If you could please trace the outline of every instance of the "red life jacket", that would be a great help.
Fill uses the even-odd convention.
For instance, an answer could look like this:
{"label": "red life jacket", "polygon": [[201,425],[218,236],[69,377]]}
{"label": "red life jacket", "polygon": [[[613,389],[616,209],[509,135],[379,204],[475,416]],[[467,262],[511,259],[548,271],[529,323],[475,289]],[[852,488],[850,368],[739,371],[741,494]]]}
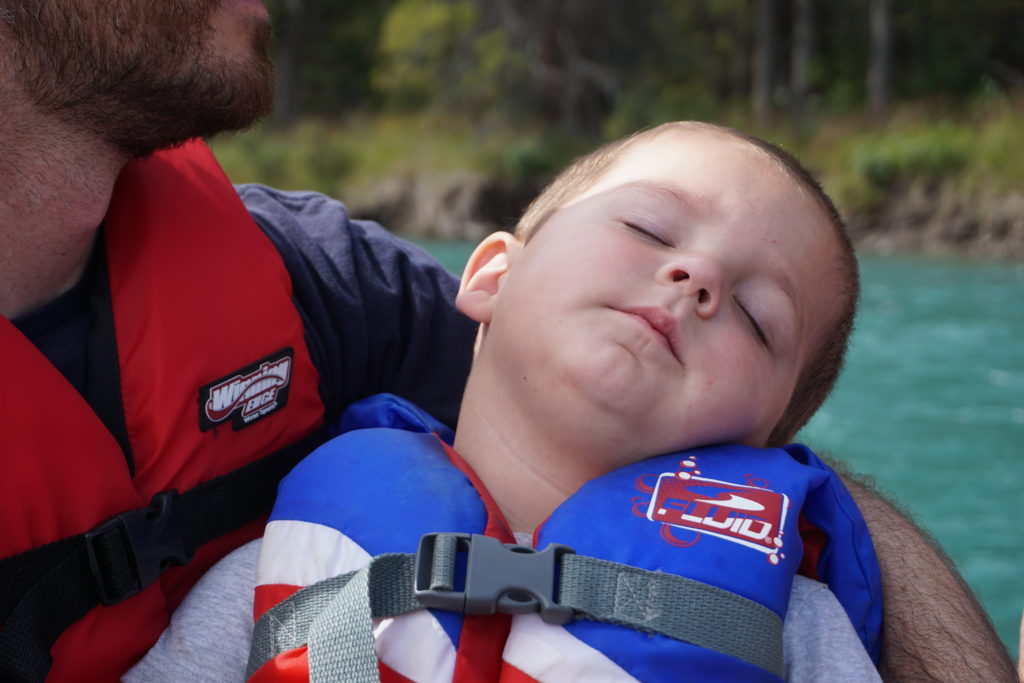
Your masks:
{"label": "red life jacket", "polygon": [[[146,507],[155,494],[172,489],[184,492],[293,443],[315,431],[323,420],[317,372],[310,360],[299,315],[293,306],[291,281],[278,252],[255,223],[205,145],[196,141],[128,165],[118,178],[105,222],[104,234],[124,431],[130,457],[78,392],[10,322],[0,317],[0,347],[3,353],[3,390],[0,394],[0,444],[5,462],[0,480],[0,558],[8,558],[38,546],[86,532],[118,513]],[[53,664],[48,680],[115,680],[146,652],[167,625],[170,614],[198,578],[220,557],[262,532],[258,520],[200,546],[186,566],[169,568],[139,594],[111,606],[97,606],[59,636],[52,648]]]}

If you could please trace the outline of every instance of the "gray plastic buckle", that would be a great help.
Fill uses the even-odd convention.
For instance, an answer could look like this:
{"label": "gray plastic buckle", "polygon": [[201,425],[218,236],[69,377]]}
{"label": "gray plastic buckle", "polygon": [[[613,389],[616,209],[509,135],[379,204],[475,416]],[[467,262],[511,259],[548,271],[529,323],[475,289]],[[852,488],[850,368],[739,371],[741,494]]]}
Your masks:
{"label": "gray plastic buckle", "polygon": [[[573,620],[573,609],[555,602],[557,571],[562,555],[576,553],[573,549],[560,544],[550,544],[542,551],[516,544],[502,544],[499,540],[479,534],[451,533],[432,533],[422,536],[416,555],[414,592],[418,601],[425,606],[471,615],[490,615],[498,612],[512,614],[538,613],[544,622],[553,625],[561,625]],[[457,561],[448,562],[437,549],[438,544],[450,545],[454,542],[457,553],[466,555],[464,591],[456,590],[455,580]]]}

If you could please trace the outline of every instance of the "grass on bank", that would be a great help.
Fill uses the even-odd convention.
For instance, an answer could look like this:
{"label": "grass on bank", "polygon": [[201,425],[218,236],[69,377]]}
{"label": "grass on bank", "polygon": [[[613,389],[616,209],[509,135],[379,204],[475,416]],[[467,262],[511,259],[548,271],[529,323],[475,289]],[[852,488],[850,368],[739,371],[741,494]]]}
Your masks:
{"label": "grass on bank", "polygon": [[[354,117],[343,121],[306,120],[284,131],[262,126],[243,134],[218,138],[211,144],[234,182],[260,182],[286,189],[313,189],[345,200],[348,188],[355,189],[398,176],[469,170],[513,183],[544,183],[573,157],[599,144],[602,140],[569,139],[566,135],[537,129],[481,128],[468,121],[423,114]],[[885,123],[876,124],[853,116],[820,120],[808,134],[783,125],[755,132],[792,150],[819,175],[844,212],[867,211],[912,182],[951,183],[968,198],[987,199],[1024,189],[1024,98],[990,98],[955,107],[933,104],[902,105]]]}
{"label": "grass on bank", "polygon": [[462,170],[472,171],[513,183],[527,182],[548,176],[587,147],[579,140],[569,140],[537,130],[476,129],[471,122],[440,118],[429,115],[381,115],[376,117],[357,117],[342,121],[305,120],[283,131],[262,125],[244,133],[216,138],[210,144],[230,177],[235,183],[258,182],[285,189],[310,189],[344,199],[348,187],[356,188],[394,177]]}
{"label": "grass on bank", "polygon": [[892,193],[904,190],[913,180],[934,185],[948,183],[967,199],[984,200],[1022,191],[1024,184],[1024,117],[1024,98],[980,100],[956,109],[935,105],[906,106],[896,111],[885,124],[874,126],[853,120],[833,120],[819,127],[815,134],[796,150],[820,176],[843,210],[850,213],[871,210]]}

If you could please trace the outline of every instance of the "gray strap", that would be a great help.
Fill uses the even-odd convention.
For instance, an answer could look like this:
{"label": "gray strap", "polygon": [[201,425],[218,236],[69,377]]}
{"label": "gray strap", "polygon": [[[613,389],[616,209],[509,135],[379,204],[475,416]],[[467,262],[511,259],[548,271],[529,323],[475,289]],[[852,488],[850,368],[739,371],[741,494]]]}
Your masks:
{"label": "gray strap", "polygon": [[372,619],[394,616],[423,608],[413,595],[413,583],[415,556],[406,554],[389,554],[376,557],[363,569],[327,579],[302,589],[266,612],[255,625],[246,676],[250,678],[258,668],[278,654],[308,644],[311,681],[346,681],[376,683],[379,679],[372,630]]}
{"label": "gray strap", "polygon": [[[770,609],[734,593],[677,575],[650,571],[590,557],[568,554],[561,557],[561,579],[556,603],[574,609],[578,618],[620,625],[681,640],[746,661],[784,678],[782,647],[782,620]],[[256,624],[247,677],[275,655],[308,643],[311,681],[377,682],[379,678],[372,632],[372,619],[393,616],[423,608],[414,595],[415,555],[393,554],[379,556],[362,570],[328,579],[303,589],[266,612]],[[455,549],[444,546],[442,559],[433,558],[433,569],[439,572],[428,585],[449,584]]]}
{"label": "gray strap", "polygon": [[557,602],[576,609],[578,618],[627,626],[638,630],[662,634],[746,661],[784,678],[781,618],[768,608],[735,593],[677,575],[644,570],[586,556],[568,555],[562,558],[561,581]]}

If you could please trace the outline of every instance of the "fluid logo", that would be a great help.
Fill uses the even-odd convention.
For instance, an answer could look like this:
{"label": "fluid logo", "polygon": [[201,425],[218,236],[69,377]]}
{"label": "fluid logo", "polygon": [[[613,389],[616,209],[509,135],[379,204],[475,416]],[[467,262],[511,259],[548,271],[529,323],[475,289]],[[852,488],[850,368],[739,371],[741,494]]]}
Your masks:
{"label": "fluid logo", "polygon": [[204,432],[233,417],[233,429],[238,430],[284,407],[287,401],[293,358],[293,349],[286,348],[201,388],[199,392],[200,428]]}
{"label": "fluid logo", "polygon": [[[715,536],[765,553],[772,564],[779,563],[779,552],[783,546],[782,532],[789,503],[788,496],[764,488],[716,480],[699,476],[695,463],[684,461],[679,472],[661,474],[651,492],[652,496],[645,515],[650,520],[674,528]],[[674,538],[669,530],[663,527],[662,537],[671,542]]]}

